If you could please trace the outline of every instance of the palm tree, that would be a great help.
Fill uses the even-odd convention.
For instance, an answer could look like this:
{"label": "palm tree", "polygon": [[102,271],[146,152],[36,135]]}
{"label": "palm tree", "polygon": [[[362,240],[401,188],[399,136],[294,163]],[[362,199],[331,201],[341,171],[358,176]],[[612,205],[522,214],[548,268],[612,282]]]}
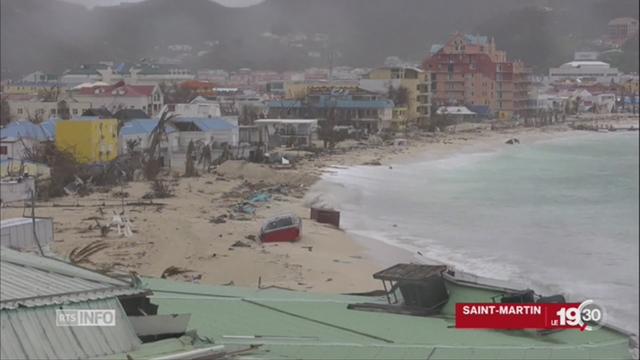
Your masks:
{"label": "palm tree", "polygon": [[175,114],[169,115],[169,112],[165,110],[162,114],[156,126],[149,135],[150,143],[146,151],[146,156],[144,162],[144,167],[145,177],[149,180],[154,179],[159,172],[161,164],[160,164],[159,160],[161,152],[161,143],[166,140],[166,128],[176,116]]}

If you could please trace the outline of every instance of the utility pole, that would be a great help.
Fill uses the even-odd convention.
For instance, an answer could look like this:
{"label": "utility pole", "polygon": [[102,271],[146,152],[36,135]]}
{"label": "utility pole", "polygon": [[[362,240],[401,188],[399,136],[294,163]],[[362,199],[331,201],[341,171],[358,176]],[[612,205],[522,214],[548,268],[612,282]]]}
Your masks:
{"label": "utility pole", "polygon": [[332,84],[333,82],[333,71],[334,55],[334,51],[330,46],[329,55],[329,80],[329,84]]}

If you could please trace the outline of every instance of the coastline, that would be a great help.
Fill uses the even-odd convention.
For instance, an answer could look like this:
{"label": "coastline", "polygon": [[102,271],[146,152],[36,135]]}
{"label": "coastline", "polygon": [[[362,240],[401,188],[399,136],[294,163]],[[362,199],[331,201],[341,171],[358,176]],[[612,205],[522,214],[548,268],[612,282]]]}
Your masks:
{"label": "coastline", "polygon": [[[275,170],[263,165],[231,161],[220,166],[214,174],[205,174],[199,177],[175,179],[175,197],[154,200],[155,205],[125,205],[125,212],[130,218],[135,232],[131,238],[120,237],[112,231],[103,238],[95,226],[95,216],[103,223],[110,222],[112,211],[121,211],[122,199],[114,198],[113,193],[123,191],[129,194],[124,203],[140,203],[142,197],[149,189],[149,182],[133,182],[107,193],[96,192],[86,197],[66,197],[38,203],[36,215],[54,217],[55,241],[52,247],[55,253],[64,257],[73,249],[97,241],[108,243],[108,248],[91,256],[91,262],[80,265],[98,269],[109,269],[123,272],[134,271],[145,276],[159,277],[168,266],[175,266],[192,271],[169,277],[179,280],[250,287],[277,286],[295,290],[334,293],[361,292],[379,289],[380,284],[371,277],[373,273],[397,261],[415,261],[411,252],[378,241],[374,244],[344,231],[310,220],[308,206],[314,197],[310,191],[320,178],[338,167],[362,166],[366,163],[377,162],[384,166],[415,161],[437,160],[463,153],[495,151],[505,146],[505,140],[516,137],[524,144],[586,133],[570,130],[565,124],[541,128],[520,128],[501,130],[463,131],[409,139],[409,147],[400,149],[391,146],[350,149],[341,154],[329,155],[314,159],[301,161],[294,170]],[[295,243],[261,244],[253,240],[264,220],[270,216],[291,212],[304,219],[302,240]],[[273,193],[271,201],[257,205],[255,216],[231,218],[229,209],[262,187],[286,185],[287,193]],[[2,208],[2,218],[22,216],[22,207]],[[239,241],[248,246],[232,246]],[[356,145],[348,142],[340,147]]]}

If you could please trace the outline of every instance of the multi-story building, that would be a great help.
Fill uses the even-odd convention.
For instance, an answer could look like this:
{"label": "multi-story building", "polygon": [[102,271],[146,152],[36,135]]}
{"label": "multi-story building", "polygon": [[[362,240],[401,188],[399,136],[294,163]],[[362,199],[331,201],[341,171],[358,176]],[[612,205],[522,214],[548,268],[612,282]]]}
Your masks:
{"label": "multi-story building", "polygon": [[360,80],[360,86],[365,89],[380,92],[388,92],[390,87],[396,89],[405,88],[407,93],[406,99],[406,103],[402,104],[396,102],[396,106],[406,107],[406,119],[411,122],[424,123],[431,115],[431,78],[429,72],[413,67],[383,67],[372,70],[365,78]]}
{"label": "multi-story building", "polygon": [[627,17],[623,17],[619,18],[612,19],[608,24],[607,31],[607,41],[611,44],[617,47],[621,46],[628,40],[638,33],[639,29],[639,24],[638,20],[633,18]]}
{"label": "multi-story building", "polygon": [[496,48],[495,40],[485,36],[481,36],[456,33],[443,45],[432,45],[432,55],[423,62],[423,70],[430,73],[431,81],[432,103],[437,106],[462,105],[485,109],[501,118],[510,118],[514,115],[525,116],[533,110],[534,105],[530,98],[529,93],[531,89],[532,70],[520,61],[509,61],[505,52]]}
{"label": "multi-story building", "polygon": [[549,70],[549,77],[552,82],[564,81],[565,80],[587,82],[595,82],[603,84],[609,84],[612,82],[619,82],[621,74],[617,68],[613,68],[607,63],[601,61],[587,60],[584,61],[574,60]]}
{"label": "multi-story building", "polygon": [[82,101],[78,101],[72,98],[65,96],[55,101],[43,101],[35,96],[28,99],[24,99],[9,97],[7,101],[12,118],[17,119],[45,120],[52,117],[57,118],[62,118],[82,115],[84,112],[92,107],[91,102]]}
{"label": "multi-story building", "polygon": [[122,81],[113,85],[105,86],[98,86],[81,88],[72,95],[78,102],[90,103],[92,108],[104,108],[113,113],[119,110],[126,109],[139,109],[152,116],[156,114],[162,109],[164,102],[163,94],[158,85],[126,85]]}
{"label": "multi-story building", "polygon": [[317,119],[322,122],[332,116],[337,126],[352,126],[370,133],[374,133],[378,131],[392,126],[394,103],[377,93],[368,91],[355,87],[318,86],[310,89],[302,99],[292,100],[272,100],[266,102],[269,118],[302,119]]}

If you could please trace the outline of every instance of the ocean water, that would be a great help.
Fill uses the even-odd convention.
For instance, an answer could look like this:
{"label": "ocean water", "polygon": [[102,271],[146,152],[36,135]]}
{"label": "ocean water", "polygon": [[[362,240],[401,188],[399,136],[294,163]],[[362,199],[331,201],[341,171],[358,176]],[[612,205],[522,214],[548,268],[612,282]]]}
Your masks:
{"label": "ocean water", "polygon": [[574,300],[590,298],[603,305],[609,322],[635,332],[638,328],[639,218],[639,162],[637,133],[596,133],[585,135],[578,135],[535,143],[501,147],[494,152],[462,154],[443,159],[396,165],[391,169],[385,166],[342,169],[328,175],[312,189],[320,200],[342,210],[341,226],[367,244],[378,240],[405,249],[410,260],[445,263],[477,275],[510,281],[548,295],[561,293]]}

